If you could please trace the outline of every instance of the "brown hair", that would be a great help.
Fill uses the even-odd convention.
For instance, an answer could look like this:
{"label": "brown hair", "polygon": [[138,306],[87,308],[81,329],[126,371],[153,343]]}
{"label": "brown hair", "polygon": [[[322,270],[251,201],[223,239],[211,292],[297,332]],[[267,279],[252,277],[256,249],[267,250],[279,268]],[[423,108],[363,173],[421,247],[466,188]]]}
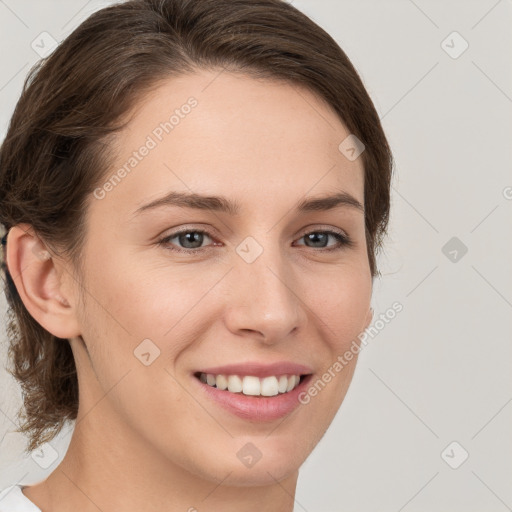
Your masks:
{"label": "brown hair", "polygon": [[[225,69],[255,77],[282,80],[308,88],[334,109],[350,132],[367,146],[362,156],[365,172],[364,200],[367,249],[372,277],[378,274],[375,259],[388,225],[393,158],[374,106],[358,74],[345,54],[332,37],[296,8],[280,0],[133,0],[105,8],[93,14],[66,38],[49,57],[38,62],[28,75],[0,151],[0,221],[7,230],[18,223],[28,223],[53,253],[68,256],[76,269],[80,270],[80,255],[86,240],[85,218],[88,199],[107,173],[113,157],[113,136],[123,126],[122,121],[144,93],[164,79],[192,72],[196,69]],[[17,431],[29,434],[28,451],[53,438],[68,420],[75,420],[78,409],[78,385],[75,364],[69,343],[54,336],[37,323],[24,306],[6,266],[2,264],[6,279],[5,290],[9,305],[8,318],[9,355],[13,364],[12,374],[22,385],[25,412],[17,414],[23,421]]]}

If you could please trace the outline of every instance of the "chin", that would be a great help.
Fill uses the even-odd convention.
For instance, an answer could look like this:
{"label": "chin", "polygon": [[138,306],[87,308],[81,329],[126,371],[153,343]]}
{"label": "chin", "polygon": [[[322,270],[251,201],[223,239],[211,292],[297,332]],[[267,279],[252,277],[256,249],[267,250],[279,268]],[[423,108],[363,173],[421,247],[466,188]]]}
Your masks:
{"label": "chin", "polygon": [[[256,449],[256,445],[265,444],[263,440],[256,439],[252,441],[248,438],[247,442],[243,443],[235,442],[237,448],[225,450],[219,453],[208,448],[208,456],[201,459],[192,471],[203,478],[216,483],[222,482],[222,485],[238,487],[252,487],[274,485],[279,481],[290,477],[297,473],[308,454],[304,454],[300,457],[296,447],[278,450],[271,449],[272,443],[266,443],[266,448]],[[238,448],[241,444],[242,448]]]}
{"label": "chin", "polygon": [[291,464],[290,461],[272,461],[265,463],[262,459],[251,468],[242,467],[238,464],[232,465],[227,470],[225,474],[231,471],[228,477],[223,481],[223,485],[230,485],[236,487],[254,487],[271,485],[275,485],[276,483],[292,476],[299,471],[300,466]]}

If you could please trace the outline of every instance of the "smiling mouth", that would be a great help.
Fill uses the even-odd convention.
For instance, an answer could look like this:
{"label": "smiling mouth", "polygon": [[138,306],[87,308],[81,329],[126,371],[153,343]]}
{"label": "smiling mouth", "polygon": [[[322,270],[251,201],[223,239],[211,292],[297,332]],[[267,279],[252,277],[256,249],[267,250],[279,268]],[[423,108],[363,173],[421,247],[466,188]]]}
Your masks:
{"label": "smiling mouth", "polygon": [[250,375],[240,375],[208,374],[201,372],[196,372],[193,376],[208,386],[233,394],[257,397],[269,397],[286,394],[295,389],[306,378],[311,374],[290,375],[290,374],[268,376],[261,378]]}

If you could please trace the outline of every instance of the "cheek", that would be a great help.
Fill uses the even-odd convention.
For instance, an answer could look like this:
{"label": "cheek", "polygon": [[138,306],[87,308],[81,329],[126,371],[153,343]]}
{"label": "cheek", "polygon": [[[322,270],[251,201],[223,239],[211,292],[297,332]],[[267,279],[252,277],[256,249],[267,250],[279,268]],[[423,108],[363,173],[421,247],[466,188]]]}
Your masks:
{"label": "cheek", "polygon": [[323,326],[323,333],[326,340],[330,340],[331,347],[341,350],[364,330],[367,314],[370,306],[372,290],[372,283],[369,271],[363,267],[345,267],[316,278],[314,287],[304,279],[303,284],[308,290],[304,289],[303,296],[307,297],[307,304],[321,321],[318,325]]}
{"label": "cheek", "polygon": [[[160,262],[156,265],[143,265],[143,257],[130,256],[126,250],[116,255],[112,252],[104,258],[89,258],[86,286],[87,302],[83,325],[84,336],[91,354],[96,354],[95,360],[100,365],[115,358],[117,375],[131,368],[135,359],[138,346],[150,348],[151,355],[159,354],[152,365],[164,367],[168,364],[170,370],[175,360],[200,334],[218,315],[212,310],[221,302],[212,298],[216,293],[209,294],[224,273],[225,269],[210,270],[205,266],[200,270],[198,265],[171,265]],[[152,340],[145,345],[141,345],[144,340]],[[112,368],[106,367],[105,371],[110,372]]]}
{"label": "cheek", "polygon": [[180,269],[149,269],[144,267],[141,261],[143,257],[136,257],[125,251],[112,252],[104,258],[90,258],[87,285],[87,290],[100,311],[102,321],[114,325],[135,339],[160,336],[172,327],[174,318],[178,315],[190,288],[186,283],[179,279]]}

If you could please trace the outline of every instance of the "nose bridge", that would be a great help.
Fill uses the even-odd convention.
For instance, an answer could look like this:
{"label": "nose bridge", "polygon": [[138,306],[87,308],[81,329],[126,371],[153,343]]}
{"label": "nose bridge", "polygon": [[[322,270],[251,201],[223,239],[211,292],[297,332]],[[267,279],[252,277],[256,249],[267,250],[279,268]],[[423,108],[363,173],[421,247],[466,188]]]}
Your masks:
{"label": "nose bridge", "polygon": [[273,338],[284,337],[297,326],[300,319],[300,304],[293,288],[293,272],[279,243],[274,240],[273,231],[263,236],[259,236],[261,243],[252,237],[247,237],[236,248],[237,255],[236,272],[236,304],[231,304],[232,318],[237,329],[259,330],[266,338]]}

